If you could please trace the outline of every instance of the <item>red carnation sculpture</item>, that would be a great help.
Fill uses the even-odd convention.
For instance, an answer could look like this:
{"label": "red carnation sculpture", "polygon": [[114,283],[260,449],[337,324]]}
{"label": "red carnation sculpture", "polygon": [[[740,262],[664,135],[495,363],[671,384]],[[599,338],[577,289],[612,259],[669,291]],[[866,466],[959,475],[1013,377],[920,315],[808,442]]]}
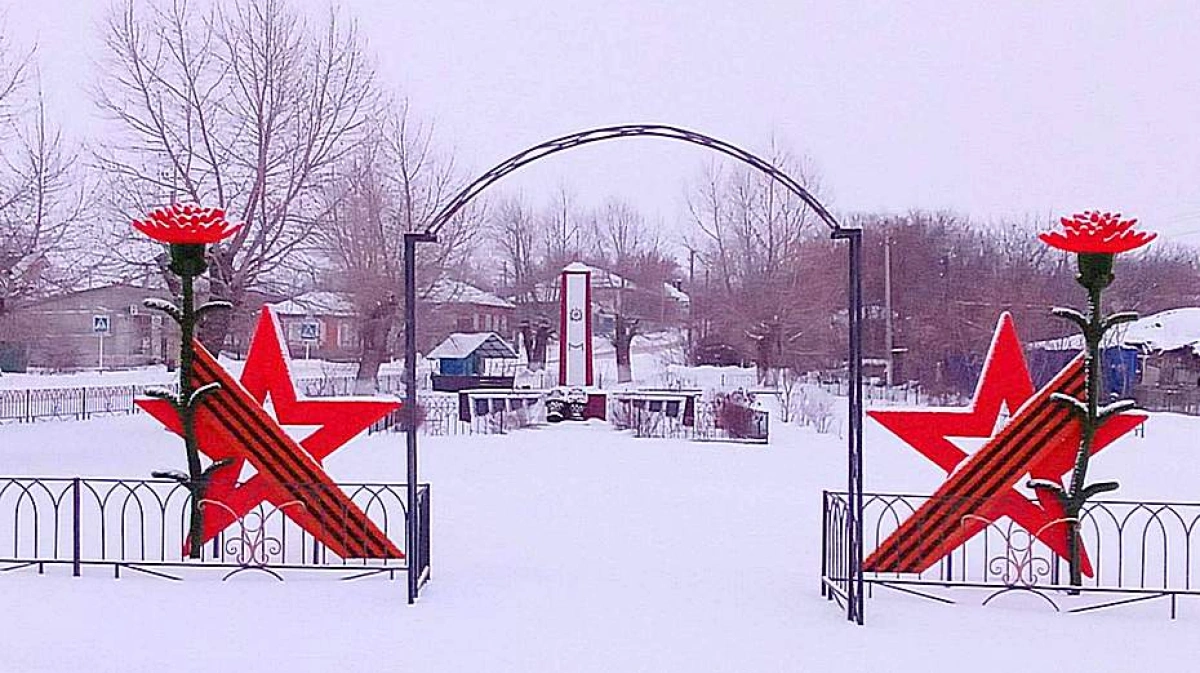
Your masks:
{"label": "red carnation sculpture", "polygon": [[133,221],[133,227],[155,240],[163,243],[185,245],[203,245],[217,243],[231,236],[241,229],[242,224],[232,225],[225,220],[225,212],[220,209],[174,204],[169,207],[153,211],[146,219]]}
{"label": "red carnation sculpture", "polygon": [[1055,248],[1076,254],[1078,270],[1077,281],[1088,292],[1088,309],[1086,313],[1068,308],[1055,308],[1053,313],[1076,324],[1083,334],[1085,345],[1086,394],[1080,397],[1055,392],[1053,399],[1073,410],[1081,425],[1079,445],[1069,484],[1065,487],[1057,481],[1037,478],[1028,482],[1028,487],[1052,493],[1062,506],[1067,527],[1070,584],[1074,587],[1082,586],[1082,543],[1080,532],[1085,505],[1093,496],[1115,490],[1120,486],[1114,481],[1086,484],[1086,478],[1097,431],[1107,419],[1135,405],[1130,399],[1101,405],[1102,390],[1101,343],[1109,328],[1138,319],[1136,313],[1125,312],[1103,315],[1102,293],[1114,280],[1113,268],[1115,255],[1141,247],[1155,238],[1156,233],[1133,230],[1136,219],[1122,220],[1119,213],[1086,211],[1060,220],[1064,230],[1038,234],[1040,240]]}
{"label": "red carnation sculpture", "polygon": [[1121,220],[1120,213],[1102,213],[1098,211],[1086,211],[1060,220],[1065,231],[1046,232],[1039,234],[1040,240],[1055,248],[1069,252],[1088,254],[1113,254],[1130,251],[1148,243],[1156,237],[1157,233],[1133,230],[1137,219]]}
{"label": "red carnation sculpture", "polygon": [[149,309],[162,311],[180,325],[179,393],[164,389],[148,389],[145,395],[165,400],[174,407],[179,417],[189,472],[155,471],[151,476],[174,480],[187,489],[189,496],[190,522],[186,547],[190,558],[200,559],[202,554],[204,512],[201,506],[213,473],[231,463],[228,459],[214,462],[206,468],[202,465],[195,430],[196,412],[205,397],[220,387],[220,383],[212,383],[196,388],[191,377],[195,353],[194,337],[198,318],[206,312],[215,309],[229,309],[232,305],[227,301],[213,300],[199,307],[195,306],[195,279],[207,270],[206,246],[219,242],[235,234],[244,225],[227,223],[223,209],[175,204],[167,208],[155,210],[144,220],[134,220],[132,226],[152,239],[170,245],[170,270],[180,276],[181,296],[179,305],[156,298],[144,300]]}

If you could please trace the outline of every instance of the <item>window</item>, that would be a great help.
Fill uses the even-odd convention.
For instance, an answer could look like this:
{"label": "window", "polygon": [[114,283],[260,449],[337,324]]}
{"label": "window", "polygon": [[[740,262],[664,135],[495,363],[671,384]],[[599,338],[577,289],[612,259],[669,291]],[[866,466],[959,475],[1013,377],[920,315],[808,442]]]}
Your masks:
{"label": "window", "polygon": [[358,346],[358,337],[352,323],[344,321],[338,323],[338,347],[345,349],[350,349]]}

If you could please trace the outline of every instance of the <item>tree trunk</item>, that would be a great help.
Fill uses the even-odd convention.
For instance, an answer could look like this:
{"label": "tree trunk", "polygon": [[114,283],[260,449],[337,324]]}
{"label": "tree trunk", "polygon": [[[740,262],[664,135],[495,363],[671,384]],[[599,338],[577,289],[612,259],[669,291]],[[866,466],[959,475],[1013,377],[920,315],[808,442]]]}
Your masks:
{"label": "tree trunk", "polygon": [[532,371],[541,371],[545,369],[547,358],[547,346],[552,330],[549,322],[544,319],[535,328],[532,340],[532,345],[528,352],[529,362],[529,369]]}
{"label": "tree trunk", "polygon": [[613,343],[615,348],[616,360],[618,372],[618,383],[627,383],[632,381],[631,358],[631,347],[632,339],[637,333],[638,319],[627,319],[619,313],[615,320]]}
{"label": "tree trunk", "polygon": [[362,351],[355,383],[355,394],[364,395],[374,395],[377,391],[377,377],[381,365],[387,358],[387,345],[390,328],[396,317],[398,310],[398,304],[394,295],[390,295],[387,300],[378,302],[368,310],[361,322],[360,339]]}

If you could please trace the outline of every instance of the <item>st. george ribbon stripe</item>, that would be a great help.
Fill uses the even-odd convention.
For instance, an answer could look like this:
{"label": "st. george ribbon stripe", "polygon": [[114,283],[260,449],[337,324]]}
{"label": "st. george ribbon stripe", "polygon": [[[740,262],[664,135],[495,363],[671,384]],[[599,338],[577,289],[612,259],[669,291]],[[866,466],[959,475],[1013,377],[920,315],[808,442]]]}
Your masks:
{"label": "st. george ribbon stripe", "polygon": [[[353,504],[339,499],[340,491],[334,491],[336,485],[328,484],[325,476],[314,471],[302,460],[282,461],[278,458],[294,455],[286,440],[269,430],[265,436],[258,432],[263,429],[261,419],[255,418],[260,409],[235,394],[226,396],[217,394],[215,401],[229,413],[227,417],[212,414],[212,418],[231,432],[245,439],[253,439],[259,443],[247,442],[247,446],[260,449],[253,454],[266,465],[268,474],[291,496],[304,501],[295,491],[300,490],[307,492],[318,491],[314,502],[327,518],[313,517],[321,527],[336,537],[345,548],[336,552],[362,550],[364,555],[372,555],[372,541],[388,555],[394,555],[387,547],[368,535],[374,532],[368,528],[369,520],[353,522],[349,519],[362,519]],[[216,374],[215,366],[210,363],[205,368],[208,375]],[[243,431],[239,434],[229,421],[236,421]],[[361,526],[364,535],[352,535],[358,540],[351,540],[349,536],[357,532]],[[307,470],[300,473],[297,469]],[[240,409],[232,405],[241,405]]]}
{"label": "st. george ribbon stripe", "polygon": [[[397,557],[403,556],[359,509],[319,470],[314,470],[299,455],[293,460],[285,460],[295,454],[288,444],[291,440],[282,438],[258,417],[262,410],[239,395],[240,386],[231,380],[207,352],[197,348],[197,363],[207,377],[220,382],[229,394],[216,393],[205,402],[216,403],[229,412],[228,419],[219,414],[211,414],[212,418],[245,441],[246,446],[277,485],[299,500],[308,501],[296,491],[319,491],[312,500],[318,511],[311,512],[319,524],[333,535],[346,547],[344,551],[354,552],[356,548],[361,549],[364,556]],[[237,432],[230,421],[235,421],[243,432]]]}
{"label": "st. george ribbon stripe", "polygon": [[1050,394],[1057,391],[1078,396],[1084,388],[1082,357],[1072,361],[1021,413],[978,453],[971,457],[965,471],[957,473],[954,478],[946,483],[914,515],[904,522],[864,564],[866,570],[882,572],[902,572],[927,567],[931,552],[938,551],[961,524],[962,506],[973,502],[983,506],[1012,485],[1021,472],[1029,468],[1047,439],[1065,428],[1073,419],[1067,409],[1051,399]]}
{"label": "st. george ribbon stripe", "polygon": [[[931,546],[937,546],[961,524],[962,506],[974,502],[981,505],[1012,484],[1001,482],[1014,479],[1022,469],[1026,469],[1042,444],[1028,440],[1058,431],[1071,420],[1068,411],[1052,401],[1048,393],[1042,396],[1010,426],[1013,430],[1004,432],[972,459],[967,471],[959,473],[953,481],[947,483],[912,517],[890,539],[895,541],[873,555],[871,567],[878,565],[892,572],[902,561],[908,561],[906,567],[923,567],[925,561]],[[1059,422],[1050,427],[1041,424],[1056,411],[1061,411]],[[1015,442],[1023,448],[1017,454],[1006,455]],[[1048,391],[1054,391],[1058,386],[1047,386]],[[915,552],[924,552],[918,557]]]}
{"label": "st. george ribbon stripe", "polygon": [[[290,440],[282,438],[275,432],[268,432],[265,438],[258,431],[264,428],[261,419],[255,418],[262,410],[236,393],[226,396],[217,394],[218,398],[227,398],[222,405],[231,412],[230,419],[235,420],[259,442],[255,456],[271,464],[270,471],[283,489],[299,499],[294,491],[301,489],[308,491],[319,490],[315,502],[329,519],[323,521],[317,517],[318,522],[333,535],[338,535],[338,529],[346,529],[339,535],[349,551],[358,546],[366,556],[372,553],[372,542],[378,544],[384,552],[390,555],[390,550],[376,539],[372,540],[367,534],[375,532],[369,529],[370,521],[350,522],[350,518],[361,519],[352,503],[344,502],[336,496],[343,495],[333,490],[336,486],[329,484],[326,476],[313,470],[303,460],[285,461],[279,458],[295,455],[293,449],[287,445]],[[220,381],[220,371],[215,363],[208,362],[204,368],[205,373]],[[353,535],[358,541],[350,540],[346,535],[356,533],[359,526],[363,528],[363,535]],[[216,417],[228,430],[233,430],[227,420]],[[314,489],[310,484],[323,484],[326,488]],[[241,409],[231,408],[230,403],[240,404]],[[281,478],[280,471],[286,471],[288,479]],[[328,525],[330,520],[342,522],[333,526]],[[225,386],[230,385],[226,379]]]}
{"label": "st. george ribbon stripe", "polygon": [[[319,479],[310,471],[306,473],[298,472],[296,468],[306,468],[302,461],[279,461],[280,439],[268,431],[266,435],[260,434],[261,425],[250,411],[251,407],[234,395],[223,395],[217,394],[207,400],[207,404],[213,404],[222,408],[225,414],[208,413],[208,418],[239,439],[244,447],[251,451],[265,473],[293,497],[308,503],[308,499],[298,497],[293,491],[302,484],[310,484]],[[325,515],[313,517],[343,548],[333,550],[341,556],[353,546],[360,546],[365,552],[369,551],[368,540],[359,537],[357,541],[350,541],[344,533],[338,535],[338,529],[346,526],[330,526],[327,521],[338,519],[339,505],[319,496],[311,504],[323,511],[311,513]],[[210,368],[198,363],[207,374],[213,374]],[[275,451],[270,447],[274,443]]]}
{"label": "st. george ribbon stripe", "polygon": [[[949,511],[949,515],[957,517],[957,521],[950,519],[948,531],[942,521],[923,523],[928,529],[939,533],[914,536],[899,544],[911,546],[914,540],[922,544],[916,551],[922,552],[920,557],[911,556],[907,557],[908,565],[901,568],[890,568],[896,572],[921,572],[937,561],[948,551],[956,547],[968,537],[964,535],[962,517],[973,513],[977,514],[992,505],[1011,485],[1006,483],[989,496],[967,495],[934,496],[947,506],[958,505],[958,509]],[[1054,434],[1069,424],[1071,420],[1063,420],[1054,424],[1050,431]],[[1028,469],[1017,463],[1019,471]],[[931,549],[926,548],[930,544],[937,545]],[[975,530],[972,535],[979,532]]]}
{"label": "st. george ribbon stripe", "polygon": [[[878,551],[869,567],[881,566],[881,570],[901,572],[914,568],[927,568],[930,554],[945,543],[945,538],[952,537],[961,523],[964,506],[975,504],[981,507],[1011,485],[1023,470],[1028,469],[1030,462],[1042,445],[1038,440],[1055,434],[1070,422],[1069,412],[1046,396],[1017,421],[1014,431],[998,438],[994,450],[974,461],[951,482],[947,483],[890,538],[894,543]],[[1009,449],[1014,445],[1022,447],[1020,451],[1006,456],[1000,449]],[[1055,412],[1061,410],[1061,415],[1054,417]]]}

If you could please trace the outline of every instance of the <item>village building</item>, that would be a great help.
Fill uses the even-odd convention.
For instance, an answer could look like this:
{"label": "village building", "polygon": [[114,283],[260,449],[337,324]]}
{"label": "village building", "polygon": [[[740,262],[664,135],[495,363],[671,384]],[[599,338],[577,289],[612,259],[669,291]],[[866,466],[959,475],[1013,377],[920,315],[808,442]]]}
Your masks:
{"label": "village building", "polygon": [[[1108,397],[1133,398],[1143,409],[1200,413],[1200,307],[1187,307],[1163,311],[1111,329],[1102,345],[1103,390]],[[1028,350],[1030,368],[1036,383],[1041,384],[1079,353],[1084,347],[1083,337],[1079,334],[1030,344]]]}
{"label": "village building", "polygon": [[162,313],[145,308],[143,300],[150,297],[171,299],[167,290],[116,283],[29,301],[10,307],[0,319],[0,371],[24,371],[30,368],[60,371],[123,368],[165,363],[174,366],[178,351],[178,330]]}
{"label": "village building", "polygon": [[[607,269],[575,261],[570,267],[590,272],[594,323],[592,332],[598,336],[612,336],[615,325],[615,317],[619,312],[628,318],[638,318],[644,332],[671,327],[680,327],[686,324],[690,316],[691,298],[675,283],[665,282],[642,285]],[[527,292],[509,297],[521,305],[519,311],[521,319],[532,320],[539,316],[544,316],[557,324],[559,307],[559,275],[550,280],[536,284]]]}
{"label": "village building", "polygon": [[[317,358],[332,361],[355,361],[362,355],[361,320],[350,293],[323,291],[312,291],[270,305],[279,318],[289,350],[293,358]],[[421,298],[420,307],[418,350],[427,351],[453,333],[495,333],[506,339],[511,339],[515,325],[512,317],[515,307],[512,303],[466,282],[445,278],[434,283]],[[392,332],[393,339],[398,339],[402,331],[403,305],[398,305]],[[398,352],[399,343],[392,343],[392,353]]]}
{"label": "village building", "polygon": [[332,361],[352,361],[360,356],[361,348],[357,312],[348,295],[343,293],[323,291],[312,291],[269,305],[278,318],[284,339],[293,358],[315,358]]}
{"label": "village building", "polygon": [[453,333],[478,333],[493,332],[511,343],[517,327],[514,317],[516,305],[512,302],[463,281],[443,277],[432,285],[421,300],[423,314],[419,318],[419,349],[424,350],[434,347]]}

